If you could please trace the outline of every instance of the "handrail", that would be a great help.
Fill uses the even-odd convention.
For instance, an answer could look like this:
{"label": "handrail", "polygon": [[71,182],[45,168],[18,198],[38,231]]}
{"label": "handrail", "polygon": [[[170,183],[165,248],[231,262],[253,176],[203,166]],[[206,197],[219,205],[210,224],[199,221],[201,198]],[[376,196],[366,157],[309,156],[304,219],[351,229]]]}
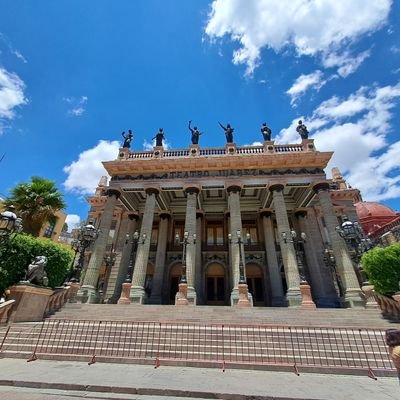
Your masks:
{"label": "handrail", "polygon": [[0,303],[0,323],[8,323],[13,306],[16,301],[12,299],[13,300],[9,300],[2,303]]}
{"label": "handrail", "polygon": [[384,340],[384,329],[333,327],[283,326],[218,324],[198,324],[179,321],[175,322],[148,322],[125,321],[47,319],[35,330],[36,340],[31,340],[29,347],[25,341],[21,343],[22,349],[12,342],[13,332],[11,331],[4,343],[2,353],[5,355],[12,350],[31,354],[30,361],[38,358],[77,359],[86,359],[90,363],[97,361],[153,361],[157,367],[164,361],[219,365],[223,368],[228,365],[253,366],[257,365],[293,368],[296,373],[302,368],[319,368],[329,373],[333,370],[344,370],[363,371],[373,378],[375,372],[394,371]]}

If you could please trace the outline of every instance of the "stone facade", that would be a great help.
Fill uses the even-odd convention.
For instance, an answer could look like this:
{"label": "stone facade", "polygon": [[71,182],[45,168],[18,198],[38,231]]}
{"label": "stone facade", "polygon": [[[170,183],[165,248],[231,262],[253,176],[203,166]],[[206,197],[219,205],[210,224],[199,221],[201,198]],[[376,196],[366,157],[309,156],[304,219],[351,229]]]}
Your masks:
{"label": "stone facade", "polygon": [[[347,252],[345,243],[335,230],[344,215],[356,216],[353,203],[360,200],[358,191],[326,178],[324,170],[333,153],[316,151],[313,140],[304,139],[301,144],[279,145],[269,142],[259,146],[240,146],[230,143],[224,148],[202,148],[196,144],[182,150],[168,150],[156,146],[153,151],[131,152],[127,149],[121,149],[117,159],[103,163],[111,178],[108,185],[102,180],[95,195],[87,199],[92,206],[88,216],[94,219],[101,232],[93,247],[81,290],[94,300],[97,282],[103,282],[103,301],[116,303],[130,262],[133,268],[129,298],[132,303],[175,304],[176,299],[185,304],[232,305],[245,302],[255,306],[280,306],[299,307],[306,303],[312,307],[363,306],[364,298],[352,261]],[[111,252],[116,252],[115,263],[106,269],[101,260]],[[325,248],[331,249],[337,263],[333,266],[324,260]],[[178,295],[182,272],[185,272],[187,284]],[[133,236],[135,230],[139,238],[133,247],[132,241],[123,238]],[[343,293],[337,290],[336,276],[340,277]],[[311,289],[311,296],[303,290],[308,284]],[[124,283],[124,304],[128,292]],[[135,214],[134,224],[128,221]],[[243,274],[245,283],[239,281]]]}

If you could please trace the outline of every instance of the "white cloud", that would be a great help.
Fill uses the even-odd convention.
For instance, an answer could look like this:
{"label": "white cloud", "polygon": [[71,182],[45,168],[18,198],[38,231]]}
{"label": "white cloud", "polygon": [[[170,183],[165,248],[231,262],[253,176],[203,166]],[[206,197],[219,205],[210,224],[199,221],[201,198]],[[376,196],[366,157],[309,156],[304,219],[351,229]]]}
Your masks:
{"label": "white cloud", "polygon": [[28,103],[24,93],[25,85],[23,81],[19,78],[17,74],[9,72],[3,68],[0,67],[0,134],[3,132],[1,127],[5,125],[8,120],[12,120],[15,116],[17,106],[18,107],[24,105]]}
{"label": "white cloud", "polygon": [[24,63],[27,63],[28,62],[24,56],[23,56],[21,52],[17,50],[13,50],[13,54]]}
{"label": "white cloud", "polygon": [[[394,198],[400,196],[400,141],[388,146],[387,136],[392,130],[391,121],[393,110],[397,105],[400,98],[400,83],[394,86],[376,87],[371,88],[365,87],[361,88],[346,99],[342,99],[336,96],[320,104],[306,123],[312,137],[315,141],[316,147],[319,151],[334,151],[334,155],[327,168],[328,175],[332,167],[337,166],[345,175],[349,182],[361,190],[364,199],[378,201]],[[300,117],[293,121],[287,129],[283,129],[275,139],[276,143],[288,143],[299,142],[300,138],[295,129],[298,119],[305,119]]]}
{"label": "white cloud", "polygon": [[300,75],[293,84],[290,89],[288,89],[286,93],[291,97],[291,104],[295,105],[300,96],[304,94],[308,90],[312,88],[318,90],[326,84],[327,80],[324,80],[322,71],[317,70],[312,73]]}
{"label": "white cloud", "polygon": [[[260,53],[263,48],[269,48],[278,52],[289,46],[293,48],[298,55],[321,56],[324,60],[332,54],[346,54],[350,56],[348,47],[363,35],[374,31],[382,27],[386,22],[393,0],[368,1],[362,0],[327,0],[323,1],[285,0],[213,0],[205,32],[212,41],[228,35],[232,41],[239,42],[240,46],[233,54],[233,64],[246,64],[246,74],[251,75],[260,62]],[[341,74],[349,74],[352,69],[356,68],[356,61],[352,66],[346,61],[341,67]],[[362,63],[362,57],[358,55],[358,63]]]}
{"label": "white cloud", "polygon": [[68,214],[66,218],[66,222],[68,226],[68,231],[71,232],[72,230],[73,229],[79,227],[80,223],[81,220],[79,215],[73,214]]}
{"label": "white cloud", "polygon": [[121,144],[117,141],[108,142],[110,141],[100,140],[96,146],[90,149],[84,151],[79,155],[78,160],[73,162],[69,165],[65,166],[63,170],[68,176],[64,183],[66,190],[76,192],[84,195],[89,194],[93,194],[101,177],[107,175],[107,173],[102,165],[102,161],[115,160],[117,156],[120,145]]}
{"label": "white cloud", "polygon": [[88,97],[86,96],[81,96],[80,98],[70,97],[65,97],[64,96],[63,101],[73,107],[68,110],[67,111],[67,115],[79,117],[80,116],[86,111],[84,107],[84,106],[88,101]]}
{"label": "white cloud", "polygon": [[340,55],[333,53],[329,53],[324,56],[323,60],[323,64],[325,68],[334,67],[339,67],[337,71],[339,75],[343,78],[345,78],[356,71],[363,61],[370,56],[370,50],[365,51],[360,53],[356,56],[354,56],[348,51],[346,51]]}

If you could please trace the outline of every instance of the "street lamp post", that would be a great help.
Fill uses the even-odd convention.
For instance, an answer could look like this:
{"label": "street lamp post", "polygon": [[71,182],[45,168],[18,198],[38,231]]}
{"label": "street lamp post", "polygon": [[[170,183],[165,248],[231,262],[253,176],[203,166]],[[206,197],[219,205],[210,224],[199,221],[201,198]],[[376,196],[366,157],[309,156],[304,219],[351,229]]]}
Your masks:
{"label": "street lamp post", "polygon": [[325,264],[330,270],[333,277],[334,286],[336,291],[339,296],[340,299],[343,299],[344,293],[343,285],[339,274],[337,271],[336,259],[334,255],[333,250],[326,244],[323,255],[323,259]]}
{"label": "street lamp post", "polygon": [[[248,286],[246,280],[245,273],[245,269],[243,260],[242,247],[243,243],[241,231],[237,229],[236,234],[236,238],[237,238],[236,242],[233,242],[232,234],[230,232],[228,235],[228,239],[230,243],[237,244],[239,248],[239,280],[238,284],[239,294],[238,306],[243,306],[247,307],[251,306],[251,302],[249,301],[249,297]],[[250,244],[251,238],[249,233],[247,233],[246,238],[247,244]]]}
{"label": "street lamp post", "polygon": [[[182,241],[181,241],[179,233],[176,233],[175,237],[175,241],[178,245],[182,244],[182,255],[181,259],[182,267],[182,271],[180,280],[179,285],[179,290],[177,294],[175,304],[178,305],[188,305],[187,292],[188,287],[187,282],[186,269],[187,271],[186,262],[186,256],[187,246],[190,242],[189,236],[189,232],[185,231],[183,237]],[[195,244],[196,242],[196,235],[194,232],[192,235],[192,243]]]}
{"label": "street lamp post", "polygon": [[293,228],[289,233],[283,232],[281,234],[284,243],[293,243],[293,245],[295,252],[297,265],[300,278],[300,284],[308,284],[307,280],[305,276],[304,265],[304,244],[307,238],[305,233],[301,232],[299,240],[296,232]]}
{"label": "street lamp post", "polygon": [[373,243],[364,233],[359,223],[350,221],[347,216],[343,216],[343,223],[335,228],[338,233],[344,240],[350,253],[350,255],[353,260],[357,265],[357,271],[360,282],[362,286],[369,285],[367,276],[360,262],[362,255],[373,247]]}
{"label": "street lamp post", "polygon": [[79,229],[78,238],[72,243],[72,247],[75,251],[75,255],[79,252],[79,258],[78,263],[73,270],[72,274],[72,278],[69,280],[74,283],[80,282],[80,276],[83,269],[84,262],[84,258],[85,250],[97,239],[99,231],[93,226],[93,221],[89,220],[88,224],[85,225]]}
{"label": "street lamp post", "polygon": [[9,238],[12,233],[16,233],[21,231],[22,227],[22,219],[18,217],[15,213],[15,207],[12,205],[10,205],[5,212],[0,213],[0,243],[5,242]]}
{"label": "street lamp post", "polygon": [[[132,245],[130,254],[128,268],[125,283],[131,283],[133,273],[135,258],[136,260],[136,254],[138,246],[139,237],[139,233],[136,229],[131,238],[129,233],[126,235],[126,239],[125,243],[128,244],[130,239],[132,241]],[[146,234],[144,232],[143,234],[143,242],[144,242],[146,238]]]}

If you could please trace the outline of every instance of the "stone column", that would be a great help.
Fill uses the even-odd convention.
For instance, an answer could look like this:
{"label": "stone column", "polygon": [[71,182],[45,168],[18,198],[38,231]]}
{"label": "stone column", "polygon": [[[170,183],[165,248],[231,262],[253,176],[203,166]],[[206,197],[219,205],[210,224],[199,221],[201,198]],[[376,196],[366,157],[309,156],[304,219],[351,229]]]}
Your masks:
{"label": "stone column", "polygon": [[283,290],[281,275],[278,262],[275,246],[275,238],[272,217],[272,209],[265,209],[260,212],[263,224],[264,242],[266,253],[271,289],[271,305],[275,307],[287,306]]}
{"label": "stone column", "polygon": [[159,192],[158,189],[152,188],[148,188],[146,191],[146,200],[139,238],[133,274],[130,295],[132,303],[141,304],[145,302],[147,296],[144,287],[149,254],[152,230],[156,200],[156,196]]}
{"label": "stone column", "polygon": [[345,291],[344,298],[344,305],[348,307],[364,307],[365,303],[365,299],[360,287],[353,265],[343,238],[337,233],[336,228],[338,221],[334,211],[329,191],[329,185],[326,181],[318,184],[314,185],[313,189],[317,193],[330,239],[332,248],[336,261],[338,271],[341,276]]}
{"label": "stone column", "polygon": [[171,217],[171,213],[163,211],[165,212],[160,212],[159,233],[158,231],[157,247],[155,263],[155,269],[153,278],[152,282],[152,286],[151,295],[149,301],[150,304],[162,304],[162,288],[164,279],[165,269],[166,253],[168,238],[168,233],[169,221]]}
{"label": "stone column", "polygon": [[114,210],[121,193],[116,189],[110,189],[105,193],[108,197],[101,217],[99,228],[99,234],[94,244],[93,251],[90,258],[89,264],[86,271],[83,284],[78,292],[77,298],[88,303],[95,303],[97,300],[97,285],[99,274],[99,270],[103,262],[105,252],[109,236]]}
{"label": "stone column", "polygon": [[196,245],[195,268],[195,275],[194,273],[195,278],[194,287],[196,288],[197,304],[205,304],[203,278],[204,280],[204,272],[202,269],[202,252],[201,254],[203,238],[202,236],[203,228],[203,212],[198,210],[196,214]]}
{"label": "stone column", "polygon": [[304,243],[304,253],[307,264],[313,294],[317,306],[322,307],[335,307],[335,294],[332,290],[331,274],[330,270],[326,274],[327,268],[322,260],[324,248],[324,244],[322,240],[314,213],[305,209],[297,210],[295,214],[298,220],[300,230],[306,234],[306,239]]}
{"label": "stone column", "polygon": [[232,241],[230,248],[232,267],[231,275],[232,279],[231,305],[238,304],[239,300],[244,296],[239,296],[239,283],[240,273],[239,271],[240,255],[239,245],[242,245],[241,251],[243,258],[243,265],[245,270],[244,248],[243,244],[238,244],[237,231],[242,232],[242,228],[240,204],[240,186],[233,185],[226,188],[229,196],[230,228],[230,233],[232,236]]}
{"label": "stone column", "polygon": [[[284,185],[280,184],[273,184],[269,188],[273,195],[273,201],[275,212],[279,236],[282,258],[285,270],[287,286],[288,287],[286,296],[289,306],[297,306],[301,305],[300,279],[294,246],[291,237],[291,230],[289,224],[286,207],[283,194]],[[282,236],[283,232],[286,236],[286,239]]]}
{"label": "stone column", "polygon": [[[137,223],[139,216],[137,213],[129,213],[127,219],[128,223],[126,229],[120,233],[121,238],[118,238],[125,241],[122,245],[122,254],[120,260],[118,272],[114,288],[113,294],[109,300],[109,303],[116,304],[120,298],[122,285],[124,283],[127,276],[130,259],[132,253],[133,245],[132,237],[136,229]],[[129,235],[128,241],[126,243],[127,237],[126,235]]]}
{"label": "stone column", "polygon": [[193,234],[197,235],[196,226],[196,220],[197,198],[199,191],[198,187],[186,187],[184,190],[186,194],[187,198],[186,208],[185,223],[185,231],[189,234],[188,238],[188,242],[186,246],[186,275],[188,288],[187,297],[189,304],[196,304],[196,291],[194,285],[195,272],[196,254],[196,245],[193,239]]}

